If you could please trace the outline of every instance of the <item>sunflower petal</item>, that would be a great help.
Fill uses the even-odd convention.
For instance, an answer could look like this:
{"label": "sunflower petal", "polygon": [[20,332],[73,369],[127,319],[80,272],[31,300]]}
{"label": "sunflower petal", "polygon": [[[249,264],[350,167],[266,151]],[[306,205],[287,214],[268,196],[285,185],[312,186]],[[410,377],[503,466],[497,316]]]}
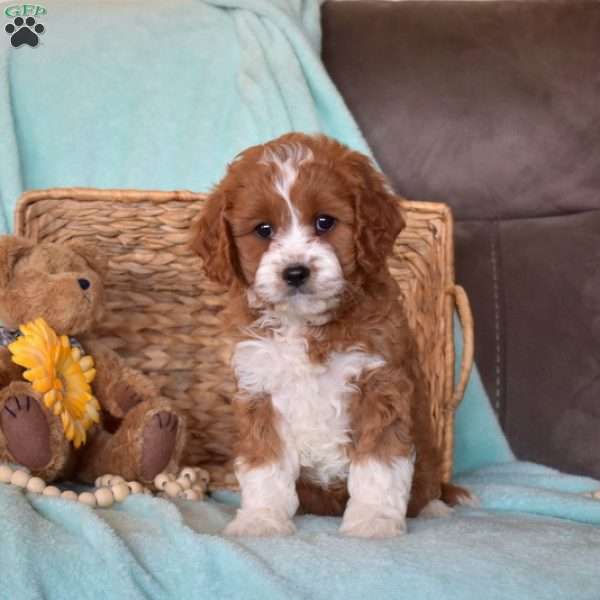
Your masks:
{"label": "sunflower petal", "polygon": [[44,393],[52,389],[52,382],[46,377],[39,379],[34,379],[30,380],[30,379],[24,375],[27,380],[31,381],[33,389],[39,393]]}
{"label": "sunflower petal", "polygon": [[54,404],[56,401],[58,396],[56,390],[51,390],[46,393],[45,393],[43,397],[43,401],[46,407],[51,408]]}
{"label": "sunflower petal", "polygon": [[90,385],[96,374],[93,358],[89,356],[83,356],[79,348],[72,348],[68,337],[64,335],[58,336],[42,317],[20,326],[22,336],[8,346],[13,362],[25,368],[24,379],[30,382],[34,390],[42,395],[44,405],[56,415],[60,417],[65,435],[77,448],[87,440],[86,430],[94,424],[100,422],[100,407],[97,400],[92,394]]}
{"label": "sunflower petal", "polygon": [[89,384],[91,384],[95,378],[96,374],[96,369],[91,368],[93,369],[86,370],[83,374],[85,381]]}
{"label": "sunflower petal", "polygon": [[82,371],[86,371],[94,367],[94,362],[91,356],[86,355],[79,361],[79,365]]}

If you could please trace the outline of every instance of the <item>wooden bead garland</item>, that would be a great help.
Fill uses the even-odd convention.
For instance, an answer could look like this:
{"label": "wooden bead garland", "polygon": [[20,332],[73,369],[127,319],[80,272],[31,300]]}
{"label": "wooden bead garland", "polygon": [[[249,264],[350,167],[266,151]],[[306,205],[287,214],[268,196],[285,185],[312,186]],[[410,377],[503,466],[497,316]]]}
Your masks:
{"label": "wooden bead garland", "polygon": [[600,490],[598,490],[594,492],[587,492],[582,495],[584,496],[591,499],[600,500]]}
{"label": "wooden bead garland", "polygon": [[14,471],[10,482],[14,485],[25,489],[30,478],[30,475],[24,471],[20,470]]}
{"label": "wooden bead garland", "polygon": [[44,488],[46,487],[46,483],[42,479],[38,477],[31,477],[28,482],[26,488],[28,492],[39,494],[43,493]]}
{"label": "wooden bead garland", "polygon": [[[95,482],[96,490],[79,493],[69,490],[62,491],[54,485],[49,485],[42,479],[31,475],[24,469],[13,469],[8,465],[0,463],[0,483],[9,484],[28,492],[49,497],[60,497],[71,501],[75,501],[90,507],[108,508],[116,502],[123,502],[129,495],[136,494],[152,495],[152,491],[137,481],[127,481],[121,476],[108,474],[97,478]],[[177,476],[163,472],[156,476],[153,483],[155,489],[159,491],[159,497],[176,498],[182,498],[190,500],[203,500],[206,492],[209,476],[205,470],[198,468],[184,467]]]}
{"label": "wooden bead garland", "polygon": [[202,469],[186,467],[182,469],[178,476],[163,473],[158,475],[154,480],[154,485],[157,489],[162,491],[158,496],[176,498],[185,498],[191,500],[202,500],[206,491],[208,482],[210,478],[208,472]]}
{"label": "wooden bead garland", "polygon": [[96,498],[94,494],[90,492],[84,492],[79,495],[78,499],[80,503],[84,504],[93,508],[96,507],[97,503]]}
{"label": "wooden bead garland", "polygon": [[100,487],[94,493],[95,498],[98,506],[104,508],[111,506],[114,502],[115,499],[110,488]]}
{"label": "wooden bead garland", "polygon": [[2,464],[1,466],[0,464],[0,482],[3,483],[10,483],[12,477],[13,471],[8,465],[6,465]]}

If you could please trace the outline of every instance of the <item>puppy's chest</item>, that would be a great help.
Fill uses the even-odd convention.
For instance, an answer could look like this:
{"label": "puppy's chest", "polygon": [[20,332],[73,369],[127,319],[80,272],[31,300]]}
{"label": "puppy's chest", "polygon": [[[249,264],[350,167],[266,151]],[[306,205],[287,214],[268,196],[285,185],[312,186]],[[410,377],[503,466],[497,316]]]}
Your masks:
{"label": "puppy's chest", "polygon": [[233,364],[239,388],[253,395],[268,394],[274,406],[282,416],[283,422],[280,433],[298,452],[301,465],[309,475],[323,483],[346,476],[349,462],[347,447],[351,440],[349,406],[350,398],[356,391],[355,382],[365,370],[376,368],[384,364],[382,358],[354,348],[343,352],[332,352],[323,364],[315,364],[310,361],[307,352],[307,342],[300,327],[277,332],[273,337],[248,340],[238,343],[234,353]]}

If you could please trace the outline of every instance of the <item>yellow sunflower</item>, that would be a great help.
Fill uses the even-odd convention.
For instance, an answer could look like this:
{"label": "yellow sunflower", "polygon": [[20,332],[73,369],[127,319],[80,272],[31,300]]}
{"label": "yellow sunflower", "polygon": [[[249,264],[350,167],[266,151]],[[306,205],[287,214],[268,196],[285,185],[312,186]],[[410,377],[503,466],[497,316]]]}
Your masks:
{"label": "yellow sunflower", "polygon": [[60,415],[66,438],[77,448],[86,442],[86,432],[93,423],[98,423],[100,407],[96,398],[92,394],[90,385],[96,373],[92,356],[82,356],[78,348],[72,348],[67,336],[58,336],[44,319],[40,318],[19,327],[22,335],[8,346],[11,353],[13,362],[27,369],[22,376],[31,383],[34,390],[43,395],[44,404],[56,415]]}

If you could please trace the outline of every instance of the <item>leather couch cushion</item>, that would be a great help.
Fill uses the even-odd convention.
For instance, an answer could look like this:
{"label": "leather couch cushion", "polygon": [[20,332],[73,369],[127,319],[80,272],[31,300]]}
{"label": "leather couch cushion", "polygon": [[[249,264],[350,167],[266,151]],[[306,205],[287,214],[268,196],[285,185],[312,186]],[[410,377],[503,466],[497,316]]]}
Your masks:
{"label": "leather couch cushion", "polygon": [[600,2],[564,0],[523,2],[326,2],[323,7],[323,57],[326,66],[364,132],[379,163],[399,193],[414,199],[442,201],[452,206],[456,219],[457,280],[467,288],[473,307],[476,329],[476,359],[492,402],[517,456],[600,478],[600,155]]}
{"label": "leather couch cushion", "polygon": [[408,197],[449,202],[457,219],[502,218],[557,214],[600,207],[600,3],[569,0],[545,2],[330,2],[323,6],[323,57],[327,67],[366,136],[381,166],[396,189]]}
{"label": "leather couch cushion", "polygon": [[456,229],[457,269],[468,289],[477,290],[478,363],[490,398],[517,456],[577,473],[584,473],[600,478],[600,210],[565,216],[492,222],[485,221],[458,223]]}

